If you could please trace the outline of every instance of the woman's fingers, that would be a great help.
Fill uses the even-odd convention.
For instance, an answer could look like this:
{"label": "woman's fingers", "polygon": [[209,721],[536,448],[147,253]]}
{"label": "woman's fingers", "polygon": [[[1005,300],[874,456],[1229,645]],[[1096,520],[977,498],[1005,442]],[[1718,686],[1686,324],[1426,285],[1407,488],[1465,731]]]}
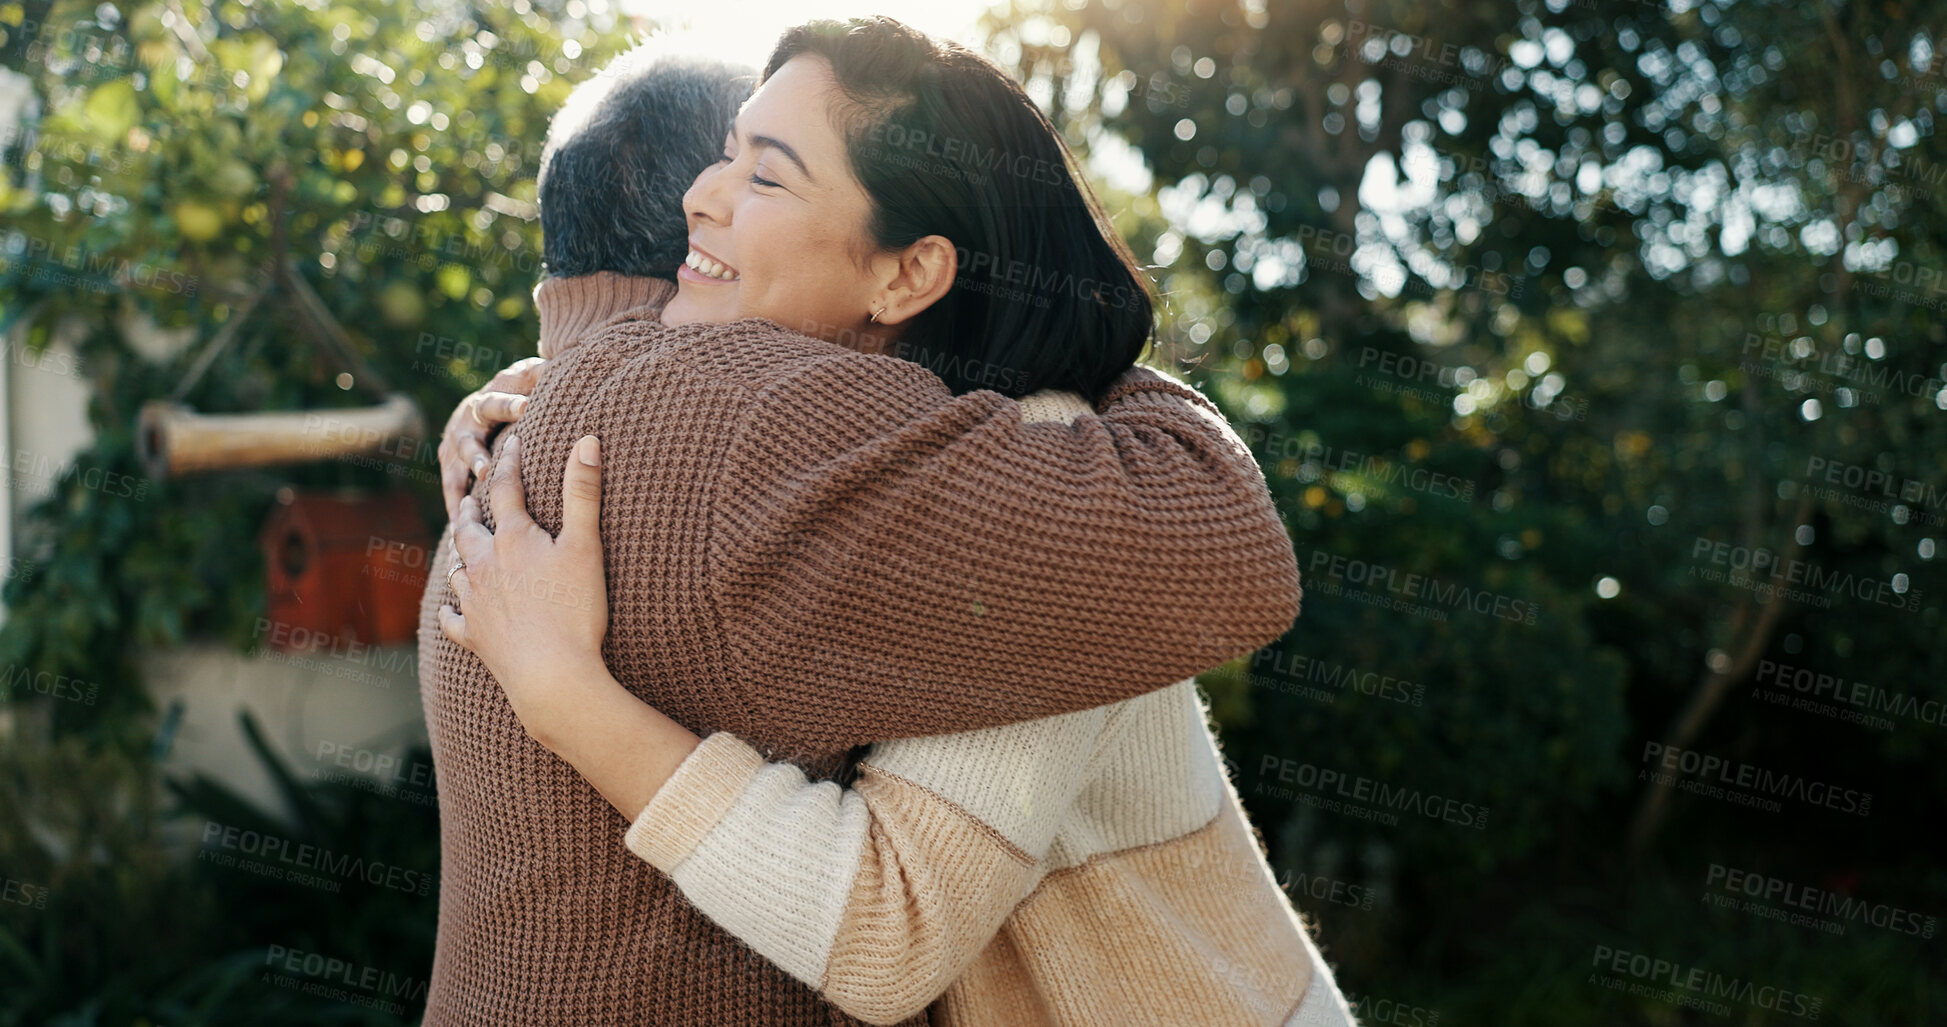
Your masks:
{"label": "woman's fingers", "polygon": [[587,435],[578,440],[565,464],[563,479],[563,511],[562,528],[557,542],[576,545],[593,544],[599,552],[599,531],[601,500],[600,444],[597,436]]}
{"label": "woman's fingers", "polygon": [[449,604],[443,604],[439,610],[439,621],[442,632],[449,640],[470,650],[466,637],[465,617]]}
{"label": "woman's fingers", "polygon": [[489,488],[489,497],[496,512],[496,521],[499,531],[517,530],[533,524],[527,510],[521,475],[521,465],[518,436],[510,436],[506,442]]}

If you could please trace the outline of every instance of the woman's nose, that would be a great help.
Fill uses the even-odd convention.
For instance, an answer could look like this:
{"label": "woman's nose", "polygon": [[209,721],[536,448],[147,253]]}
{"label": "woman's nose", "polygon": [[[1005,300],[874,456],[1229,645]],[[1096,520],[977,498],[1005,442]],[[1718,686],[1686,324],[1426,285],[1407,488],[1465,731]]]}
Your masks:
{"label": "woman's nose", "polygon": [[728,222],[729,205],[725,200],[722,187],[722,165],[705,168],[696,178],[683,197],[683,208],[688,219],[692,222],[706,219],[720,224]]}

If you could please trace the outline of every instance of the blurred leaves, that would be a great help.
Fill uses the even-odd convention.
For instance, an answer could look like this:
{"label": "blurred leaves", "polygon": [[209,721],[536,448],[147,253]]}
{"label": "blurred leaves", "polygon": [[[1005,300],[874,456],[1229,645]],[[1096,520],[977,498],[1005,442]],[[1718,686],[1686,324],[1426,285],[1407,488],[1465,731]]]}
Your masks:
{"label": "blurred leaves", "polygon": [[[1133,145],[1142,174],[1117,169],[1112,214],[1153,269],[1168,310],[1157,357],[1189,370],[1232,414],[1289,520],[1307,591],[1303,615],[1280,645],[1205,677],[1243,795],[1283,872],[1326,874],[1398,896],[1380,916],[1298,899],[1321,922],[1348,989],[1436,1008],[1456,1023],[1679,1023],[1680,1010],[1583,990],[1531,986],[1538,966],[1606,939],[1751,974],[1786,966],[1833,1007],[1864,978],[1947,977],[1940,958],[1909,945],[1830,944],[1787,926],[1723,939],[1692,915],[1701,868],[1714,860],[1812,882],[1836,864],[1874,866],[1881,900],[1931,909],[1947,903],[1920,832],[1947,786],[1931,723],[1909,717],[1888,733],[1766,704],[1734,652],[1947,703],[1938,571],[1939,505],[1814,482],[1815,469],[1841,464],[1947,488],[1947,348],[1940,240],[1947,237],[1937,119],[1947,108],[1938,7],[1835,3],[1614,3],[1175,0],[1074,3],[1018,0],[987,19],[994,47],[1068,135],[1119,168],[1109,136]],[[1701,750],[1882,795],[1870,822],[1808,810],[1773,816],[1683,797],[1643,865],[1622,854],[1645,742],[1661,740],[1720,665],[1739,682],[1693,741]],[[1396,827],[1320,811],[1284,795],[1269,761],[1295,761],[1480,802],[1493,816],[1480,832],[1411,816]],[[1805,563],[1879,584],[1880,602],[1832,588],[1768,621],[1754,592],[1700,579],[1699,541],[1783,554],[1802,536]],[[1535,603],[1535,625],[1459,609],[1428,616],[1425,579]],[[1885,1004],[1847,1010],[1861,1022],[1923,1022],[1940,997],[1880,987]],[[1420,706],[1359,689],[1383,681],[1423,686]],[[1593,901],[1558,918],[1541,910],[1578,894]],[[1801,524],[1803,489],[1825,487]],[[1510,906],[1534,914],[1503,930]]]}
{"label": "blurred leaves", "polygon": [[[440,510],[431,438],[371,466],[338,461],[152,482],[136,458],[132,430],[141,403],[169,395],[216,332],[237,316],[273,261],[290,261],[345,329],[356,352],[433,419],[501,367],[531,352],[537,326],[527,295],[542,269],[534,183],[547,122],[570,88],[624,46],[629,28],[605,5],[420,8],[368,0],[310,4],[61,3],[0,7],[0,54],[25,77],[27,107],[0,113],[0,316],[18,389],[41,357],[70,346],[90,388],[90,438],[74,454],[9,453],[17,481],[36,488],[30,468],[68,464],[16,526],[18,565],[8,568],[0,659],[10,681],[0,713],[23,736],[45,714],[54,742],[0,746],[10,788],[0,815],[0,860],[6,876],[51,889],[46,910],[0,905],[0,1024],[398,1023],[403,1018],[264,983],[265,944],[339,953],[398,974],[422,977],[429,962],[436,899],[353,885],[341,896],[184,861],[156,809],[125,804],[160,790],[146,756],[157,723],[136,662],[141,649],[217,638],[248,649],[263,608],[264,569],[254,538],[279,489],[413,490],[430,522]],[[187,813],[232,819],[417,870],[436,867],[438,834],[432,808],[293,778],[276,774],[302,819],[289,825],[206,778],[177,787]],[[345,368],[294,331],[293,315],[276,296],[255,310],[183,401],[204,412],[329,409],[363,402],[338,381]],[[19,683],[41,674],[95,688],[91,703],[51,698]],[[65,839],[60,855],[36,848],[51,829]],[[78,815],[90,826],[78,836],[63,824]]]}

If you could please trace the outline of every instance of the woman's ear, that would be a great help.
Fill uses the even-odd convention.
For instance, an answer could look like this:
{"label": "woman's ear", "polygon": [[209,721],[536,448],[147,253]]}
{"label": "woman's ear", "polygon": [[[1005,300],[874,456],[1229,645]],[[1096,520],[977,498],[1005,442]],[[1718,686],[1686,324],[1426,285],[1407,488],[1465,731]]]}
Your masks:
{"label": "woman's ear", "polygon": [[898,256],[899,264],[893,279],[887,283],[884,309],[877,321],[882,324],[899,324],[919,314],[943,297],[953,287],[958,271],[957,251],[951,241],[941,235],[928,235],[909,245]]}

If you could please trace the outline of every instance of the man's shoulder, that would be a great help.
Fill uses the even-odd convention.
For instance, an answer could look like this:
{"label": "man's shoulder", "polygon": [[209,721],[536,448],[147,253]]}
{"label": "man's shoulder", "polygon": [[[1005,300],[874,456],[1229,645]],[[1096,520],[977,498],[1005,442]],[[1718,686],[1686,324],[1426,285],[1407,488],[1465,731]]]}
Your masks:
{"label": "man's shoulder", "polygon": [[797,332],[769,319],[749,318],[728,322],[668,326],[650,318],[631,318],[610,322],[594,332],[563,357],[563,372],[599,373],[617,382],[651,372],[656,376],[702,376],[716,385],[756,395],[779,383],[793,381],[829,363],[851,364],[874,359],[836,344]]}

